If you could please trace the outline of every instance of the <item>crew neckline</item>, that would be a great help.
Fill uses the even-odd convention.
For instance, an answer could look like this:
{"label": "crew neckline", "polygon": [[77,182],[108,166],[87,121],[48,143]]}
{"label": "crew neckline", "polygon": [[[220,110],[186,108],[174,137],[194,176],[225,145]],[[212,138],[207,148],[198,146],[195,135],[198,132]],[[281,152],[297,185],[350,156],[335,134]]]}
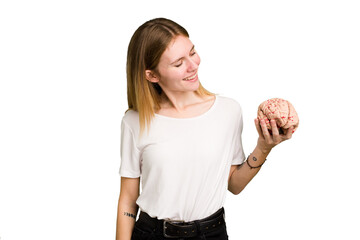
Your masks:
{"label": "crew neckline", "polygon": [[155,116],[160,118],[176,120],[188,120],[197,119],[203,117],[207,115],[211,112],[212,112],[215,107],[216,107],[218,101],[218,97],[217,95],[213,95],[215,96],[215,99],[211,107],[205,112],[197,116],[185,118],[181,118],[171,117],[163,115],[162,115],[155,113]]}

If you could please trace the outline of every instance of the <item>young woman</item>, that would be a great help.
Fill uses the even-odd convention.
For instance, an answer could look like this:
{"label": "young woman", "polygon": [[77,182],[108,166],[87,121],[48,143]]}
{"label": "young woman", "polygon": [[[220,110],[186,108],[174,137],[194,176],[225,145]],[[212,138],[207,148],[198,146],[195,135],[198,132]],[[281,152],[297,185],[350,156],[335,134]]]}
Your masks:
{"label": "young woman", "polygon": [[[243,126],[241,107],[235,100],[214,94],[206,90],[200,83],[198,73],[200,58],[185,29],[171,20],[160,18],[147,21],[136,30],[129,44],[127,60],[128,110],[122,119],[121,132],[121,165],[120,169],[121,183],[118,211],[116,240],[141,239],[210,239],[217,240],[228,239],[223,206],[227,190],[238,195],[257,173],[273,147],[283,141],[292,138],[292,127],[284,134],[280,134],[275,122],[271,121],[272,135],[267,129],[264,120],[254,119],[259,136],[255,150],[246,158],[242,148],[241,134]],[[137,221],[136,218],[139,207],[141,212]],[[140,176],[142,187],[140,194]]]}

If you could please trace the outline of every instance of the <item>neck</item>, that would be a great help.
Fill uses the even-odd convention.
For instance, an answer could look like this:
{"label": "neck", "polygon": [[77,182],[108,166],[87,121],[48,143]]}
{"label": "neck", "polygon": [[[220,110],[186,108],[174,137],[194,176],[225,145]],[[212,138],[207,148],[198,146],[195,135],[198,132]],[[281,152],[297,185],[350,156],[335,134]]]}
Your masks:
{"label": "neck", "polygon": [[202,101],[204,99],[195,92],[183,92],[178,94],[170,93],[165,93],[162,95],[162,99],[161,108],[171,108],[176,111],[178,112],[182,112],[190,105],[198,103]]}

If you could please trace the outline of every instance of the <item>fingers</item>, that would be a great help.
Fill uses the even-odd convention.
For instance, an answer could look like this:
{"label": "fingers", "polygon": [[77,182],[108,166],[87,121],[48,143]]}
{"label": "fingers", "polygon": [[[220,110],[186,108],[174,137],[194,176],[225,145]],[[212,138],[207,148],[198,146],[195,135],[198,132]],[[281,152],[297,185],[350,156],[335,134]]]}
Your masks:
{"label": "fingers", "polygon": [[271,134],[270,136],[269,130],[268,130],[266,125],[265,120],[261,119],[260,121],[261,131],[266,141],[266,142],[270,143],[272,139]]}
{"label": "fingers", "polygon": [[[270,144],[272,141],[272,136],[269,132],[268,128],[267,128],[265,120],[263,119],[260,120],[256,118],[254,121],[255,121],[256,128],[260,138],[265,139],[266,142]],[[275,128],[278,134],[277,126]],[[274,130],[274,127],[272,127],[273,128]],[[276,126],[276,122],[275,125]],[[274,135],[274,132],[273,133]]]}
{"label": "fingers", "polygon": [[286,135],[286,139],[290,139],[291,138],[294,131],[294,127],[292,125],[287,131]]}
{"label": "fingers", "polygon": [[280,143],[282,141],[281,136],[279,133],[279,130],[277,126],[276,122],[273,118],[271,121],[270,119],[270,123],[272,132],[273,142],[276,144]]}
{"label": "fingers", "polygon": [[264,119],[258,120],[260,119],[254,119],[255,124],[259,137],[260,142],[264,148],[268,148],[270,149],[275,146],[282,142],[291,138],[294,131],[294,127],[292,126],[288,129],[284,129],[283,128],[284,132],[279,133],[279,129],[277,126],[276,120],[272,119],[270,122],[271,130],[271,134],[269,131],[267,127],[266,123]]}
{"label": "fingers", "polygon": [[275,135],[279,135],[279,130],[277,126],[276,122],[273,118],[272,120],[270,120],[271,129],[274,136]]}

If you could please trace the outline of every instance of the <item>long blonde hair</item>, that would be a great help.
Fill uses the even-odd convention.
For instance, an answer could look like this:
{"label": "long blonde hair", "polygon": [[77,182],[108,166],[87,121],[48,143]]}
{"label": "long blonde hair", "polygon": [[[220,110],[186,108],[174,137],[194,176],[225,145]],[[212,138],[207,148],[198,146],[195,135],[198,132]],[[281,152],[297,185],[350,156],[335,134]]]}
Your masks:
{"label": "long blonde hair", "polygon": [[[127,71],[127,84],[128,110],[134,110],[139,113],[140,135],[144,132],[145,126],[149,132],[149,130],[152,118],[155,116],[155,112],[160,109],[162,89],[157,83],[152,83],[146,79],[145,70],[151,70],[156,71],[161,56],[174,37],[181,35],[189,37],[188,32],[180,25],[168,19],[162,18],[157,18],[146,22],[136,30],[131,39],[128,47],[126,71]],[[200,83],[199,88],[195,91],[199,96],[211,95],[215,95],[207,90]]]}

